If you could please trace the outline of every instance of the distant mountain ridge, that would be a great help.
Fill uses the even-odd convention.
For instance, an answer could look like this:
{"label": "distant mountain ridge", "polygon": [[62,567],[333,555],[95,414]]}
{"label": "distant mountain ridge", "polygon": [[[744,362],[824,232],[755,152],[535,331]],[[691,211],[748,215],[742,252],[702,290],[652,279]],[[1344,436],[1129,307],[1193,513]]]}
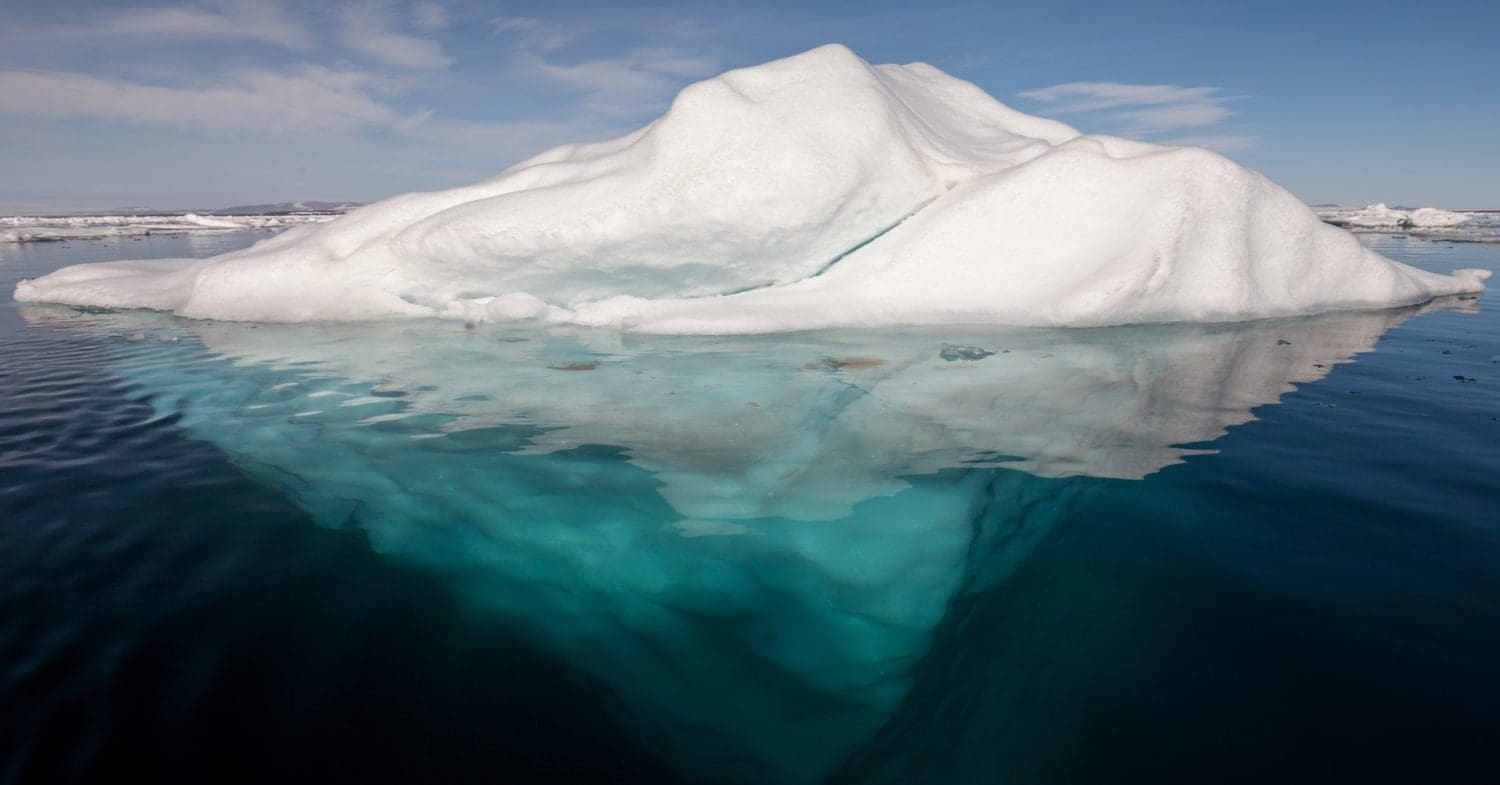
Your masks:
{"label": "distant mountain ridge", "polygon": [[297,201],[266,204],[242,205],[203,211],[193,211],[201,214],[220,215],[269,215],[299,212],[333,212],[342,213],[364,205],[364,202],[342,201]]}

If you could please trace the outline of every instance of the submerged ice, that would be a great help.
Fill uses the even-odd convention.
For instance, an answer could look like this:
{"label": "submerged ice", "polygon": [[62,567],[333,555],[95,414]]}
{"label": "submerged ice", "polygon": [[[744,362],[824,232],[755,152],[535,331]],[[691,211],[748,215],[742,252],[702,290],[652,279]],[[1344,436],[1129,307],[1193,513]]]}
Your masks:
{"label": "submerged ice", "polygon": [[[47,306],[22,308],[26,319],[113,338],[115,372],[195,437],[217,445],[247,472],[288,493],[325,526],[359,526],[379,554],[441,574],[479,618],[503,625],[610,685],[631,728],[678,769],[719,781],[816,782],[875,735],[901,703],[954,597],[1018,564],[1097,477],[1136,479],[1183,460],[1299,383],[1317,380],[1413,312],[1383,311],[1242,324],[1152,325],[1106,330],[995,329],[859,330],[766,337],[638,337],[608,329],[466,329],[436,320],[304,326],[182,321],[143,312],[91,313]],[[972,564],[980,539],[1005,545],[981,550],[999,563]]]}
{"label": "submerged ice", "polygon": [[283,322],[443,317],[474,322],[526,319],[668,333],[760,333],[814,328],[936,324],[1089,325],[1176,321],[1223,321],[1408,304],[1481,288],[1488,271],[1460,270],[1447,277],[1420,271],[1371,252],[1264,177],[1209,151],[1080,134],[1064,124],[1015,112],[972,85],[924,64],[872,66],[837,45],[689,85],[656,122],[614,141],[558,147],[471,187],[400,196],[363,208],[324,226],[299,227],[249,249],[205,260],[73,266],[16,287],[17,300],[159,309],[197,318]]}

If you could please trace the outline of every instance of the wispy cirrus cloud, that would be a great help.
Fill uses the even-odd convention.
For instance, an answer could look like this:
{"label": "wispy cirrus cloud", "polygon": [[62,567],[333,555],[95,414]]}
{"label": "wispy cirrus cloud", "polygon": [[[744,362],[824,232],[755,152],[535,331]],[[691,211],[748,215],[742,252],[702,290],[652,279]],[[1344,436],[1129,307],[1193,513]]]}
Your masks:
{"label": "wispy cirrus cloud", "polygon": [[1058,104],[1053,111],[1059,114],[1104,110],[1125,107],[1172,105],[1216,104],[1228,100],[1217,95],[1221,87],[1180,87],[1172,85],[1138,85],[1108,82],[1072,82],[1019,93],[1021,97]]}
{"label": "wispy cirrus cloud", "polygon": [[1145,137],[1171,143],[1196,144],[1222,150],[1244,149],[1254,144],[1250,136],[1214,134],[1196,135],[1188,141],[1160,139],[1164,135],[1208,128],[1223,123],[1236,113],[1224,105],[1238,97],[1222,95],[1222,88],[1213,86],[1141,85],[1106,82],[1072,82],[1018,93],[1020,97],[1047,104],[1046,113],[1056,115],[1092,114],[1099,123],[1124,136]]}
{"label": "wispy cirrus cloud", "polygon": [[450,20],[447,10],[437,3],[423,0],[413,4],[411,12],[412,25],[420,32],[431,34],[445,29],[449,26]]}
{"label": "wispy cirrus cloud", "polygon": [[1257,141],[1255,137],[1246,135],[1206,135],[1169,138],[1158,140],[1164,144],[1187,146],[1202,147],[1222,152],[1245,150],[1254,147]]}
{"label": "wispy cirrus cloud", "polygon": [[204,135],[281,140],[314,137],[341,139],[356,135],[372,138],[381,134],[510,160],[578,132],[567,124],[543,121],[480,122],[437,116],[427,111],[402,111],[386,99],[406,88],[407,82],[358,71],[338,71],[311,64],[288,73],[253,70],[235,71],[209,85],[188,86],[158,85],[65,72],[0,70],[0,117],[52,120],[88,119],[139,127],[176,129]]}
{"label": "wispy cirrus cloud", "polygon": [[525,64],[538,74],[582,93],[581,102],[584,110],[609,115],[623,115],[637,113],[644,107],[665,100],[690,81],[717,73],[718,65],[713,59],[670,49],[647,49],[631,51],[615,58],[583,61],[569,64],[558,64],[537,56],[528,57]]}
{"label": "wispy cirrus cloud", "polygon": [[652,32],[633,36],[646,41],[634,47],[605,56],[576,56],[574,44],[600,32],[586,27],[559,24],[532,17],[495,17],[489,21],[494,34],[504,39],[513,64],[524,73],[569,89],[578,95],[577,108],[586,113],[609,116],[638,115],[643,108],[654,108],[688,83],[723,71],[722,61],[708,54],[709,48],[692,45],[706,37],[695,21],[679,19]]}
{"label": "wispy cirrus cloud", "polygon": [[495,16],[488,21],[493,32],[498,35],[504,34],[525,32],[537,29],[542,23],[538,18],[529,17]]}
{"label": "wispy cirrus cloud", "polygon": [[238,71],[209,86],[158,85],[65,72],[0,70],[0,114],[51,119],[86,118],[139,125],[254,135],[282,135],[291,133],[345,131],[371,127],[394,128],[423,121],[423,115],[403,115],[372,95],[380,88],[380,79],[361,73],[336,71],[319,66],[305,66],[292,74],[259,70]]}
{"label": "wispy cirrus cloud", "polygon": [[11,25],[11,34],[35,40],[110,41],[145,39],[160,41],[252,41],[304,52],[314,46],[315,37],[305,20],[297,18],[274,0],[216,0],[205,4],[164,5],[131,9],[95,16],[85,23],[28,27]]}
{"label": "wispy cirrus cloud", "polygon": [[[338,37],[344,46],[388,65],[415,70],[436,70],[448,67],[452,62],[438,43],[430,39],[404,32],[399,29],[400,18],[393,3],[383,0],[361,0],[338,8],[335,15],[339,24]],[[420,3],[413,9],[412,22],[420,28],[426,26],[425,32],[434,32],[447,25],[446,13],[434,3]]]}
{"label": "wispy cirrus cloud", "polygon": [[[212,0],[158,0],[102,5],[87,15],[41,3],[16,12],[0,0],[0,129],[28,142],[19,146],[0,139],[0,197],[75,199],[84,189],[57,196],[57,171],[82,172],[91,148],[108,149],[127,138],[160,140],[150,155],[227,154],[279,161],[287,183],[313,172],[359,196],[475,179],[560,142],[615,136],[657,113],[682,85],[722,70],[720,58],[732,58],[732,30],[703,28],[677,10],[607,9],[583,18],[538,13],[498,17],[494,8],[445,0]],[[111,185],[119,194],[166,191],[155,177]],[[287,186],[265,180],[258,167],[242,167],[248,178],[272,190]],[[478,88],[506,98],[503,102],[475,102]],[[48,157],[36,153],[42,138],[51,140]],[[135,151],[119,162],[145,160]]]}

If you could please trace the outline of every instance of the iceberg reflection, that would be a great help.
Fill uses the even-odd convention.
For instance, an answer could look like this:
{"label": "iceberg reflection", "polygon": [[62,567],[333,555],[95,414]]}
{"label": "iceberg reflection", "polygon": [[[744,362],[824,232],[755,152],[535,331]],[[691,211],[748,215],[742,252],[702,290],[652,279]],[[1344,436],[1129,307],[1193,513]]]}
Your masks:
{"label": "iceberg reflection", "polygon": [[305,326],[194,322],[141,312],[83,314],[57,307],[25,307],[25,318],[95,331],[112,339],[117,373],[195,436],[216,444],[253,475],[288,492],[324,524],[361,526],[378,552],[442,573],[483,623],[503,623],[614,687],[624,715],[645,742],[687,773],[745,782],[808,782],[822,777],[879,730],[909,691],[911,671],[967,576],[972,543],[1001,529],[1011,565],[1063,518],[1088,477],[1136,479],[1183,460],[1280,395],[1364,351],[1415,310],[1341,314],[1289,321],[1086,330],[998,330],[993,328],[646,339],[578,328],[474,330],[439,322]]}

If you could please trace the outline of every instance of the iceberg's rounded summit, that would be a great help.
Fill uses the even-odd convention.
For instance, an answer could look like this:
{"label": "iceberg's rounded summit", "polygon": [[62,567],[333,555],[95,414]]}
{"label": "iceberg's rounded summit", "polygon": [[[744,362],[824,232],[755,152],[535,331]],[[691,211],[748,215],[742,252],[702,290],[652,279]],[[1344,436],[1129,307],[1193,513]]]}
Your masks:
{"label": "iceberg's rounded summit", "polygon": [[684,88],[664,115],[640,130],[612,141],[557,147],[474,186],[393,197],[323,225],[299,227],[242,251],[208,259],[78,265],[18,285],[16,300],[167,310],[197,318],[287,322],[437,316],[472,321],[530,319],[681,333],[735,333],[898,324],[1102,325],[1154,321],[1227,320],[1404,305],[1482,288],[1489,271],[1461,270],[1448,277],[1424,272],[1374,254],[1265,178],[1208,151],[1093,136],[1007,108],[976,87],[925,64],[871,66],[842,46],[826,46],[789,58],[728,73]]}

